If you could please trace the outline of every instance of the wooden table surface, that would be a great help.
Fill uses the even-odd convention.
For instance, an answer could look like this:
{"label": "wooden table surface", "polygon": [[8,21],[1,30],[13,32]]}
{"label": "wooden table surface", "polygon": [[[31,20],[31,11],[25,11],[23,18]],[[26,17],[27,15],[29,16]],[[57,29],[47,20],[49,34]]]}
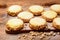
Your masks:
{"label": "wooden table surface", "polygon": [[[0,5],[7,5],[7,7],[9,7],[9,6],[14,4],[21,5],[23,8],[23,10],[27,10],[30,5],[35,5],[33,4],[40,5],[44,5],[48,6],[48,3],[50,5],[51,4],[60,3],[60,0],[0,0]],[[6,10],[7,8],[0,8],[0,40],[17,40],[20,35],[24,34],[25,33],[15,34],[7,34],[5,31],[5,24],[7,20],[11,18],[12,17],[8,16]],[[3,15],[2,16],[2,14],[3,14]],[[59,37],[60,37],[60,36],[59,35]]]}

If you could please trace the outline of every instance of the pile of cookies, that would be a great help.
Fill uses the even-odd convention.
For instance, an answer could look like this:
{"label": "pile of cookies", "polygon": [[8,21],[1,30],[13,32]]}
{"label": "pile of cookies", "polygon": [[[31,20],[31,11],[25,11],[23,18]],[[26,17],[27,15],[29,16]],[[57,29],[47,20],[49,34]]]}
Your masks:
{"label": "pile of cookies", "polygon": [[60,29],[60,17],[56,17],[60,14],[60,4],[57,4],[50,6],[50,10],[46,10],[48,11],[44,10],[44,7],[40,5],[33,5],[28,8],[28,11],[23,11],[23,8],[21,6],[17,5],[13,5],[7,8],[7,14],[13,17],[17,16],[17,18],[11,19],[8,20],[6,24],[6,28],[11,31],[17,31],[22,29],[23,27],[24,29],[24,23],[29,23],[29,27],[33,30],[40,30],[46,27],[47,26],[47,22],[52,22],[53,27],[57,29]]}

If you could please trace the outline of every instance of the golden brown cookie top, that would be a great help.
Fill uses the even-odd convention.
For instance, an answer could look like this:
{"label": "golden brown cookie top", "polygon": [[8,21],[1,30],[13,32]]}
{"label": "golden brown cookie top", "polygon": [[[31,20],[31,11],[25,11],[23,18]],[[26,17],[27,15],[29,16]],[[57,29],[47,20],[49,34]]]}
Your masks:
{"label": "golden brown cookie top", "polygon": [[52,10],[58,12],[60,12],[60,4],[56,4],[54,5],[53,5],[49,8]]}
{"label": "golden brown cookie top", "polygon": [[29,19],[33,17],[34,15],[31,13],[27,11],[26,11],[19,13],[18,16],[19,17],[23,19]]}
{"label": "golden brown cookie top", "polygon": [[33,5],[29,7],[29,10],[32,12],[42,12],[43,11],[43,7],[39,5]]}
{"label": "golden brown cookie top", "polygon": [[56,18],[52,21],[54,22],[58,25],[60,25],[60,18]]}
{"label": "golden brown cookie top", "polygon": [[13,5],[9,7],[7,11],[14,13],[21,11],[22,11],[22,7],[18,5]]}
{"label": "golden brown cookie top", "polygon": [[37,26],[38,24],[38,26],[43,25],[46,23],[46,20],[42,18],[38,17],[35,17],[30,20],[30,24]]}
{"label": "golden brown cookie top", "polygon": [[56,17],[57,15],[57,13],[53,11],[49,10],[50,11],[46,11],[42,12],[42,16],[44,16],[48,18],[52,18],[51,19]]}
{"label": "golden brown cookie top", "polygon": [[12,19],[8,20],[7,25],[9,25],[9,27],[14,28],[16,28],[21,27],[19,26],[23,24],[23,21],[20,19],[15,18],[17,19]]}

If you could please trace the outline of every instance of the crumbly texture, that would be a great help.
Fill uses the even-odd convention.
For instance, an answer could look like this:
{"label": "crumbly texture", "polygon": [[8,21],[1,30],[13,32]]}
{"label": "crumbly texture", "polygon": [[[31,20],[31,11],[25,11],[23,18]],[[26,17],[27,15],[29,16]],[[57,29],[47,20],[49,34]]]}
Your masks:
{"label": "crumbly texture", "polygon": [[60,13],[60,4],[57,4],[53,5],[49,8],[52,10],[58,13],[59,15]]}
{"label": "crumbly texture", "polygon": [[6,28],[11,31],[12,29],[12,31],[16,31],[22,29],[24,26],[24,24],[22,20],[20,19],[12,19],[8,20],[8,22],[6,24]]}
{"label": "crumbly texture", "polygon": [[43,29],[46,25],[46,20],[42,18],[38,17],[34,17],[36,18],[32,18],[29,22],[30,28],[34,30],[38,30]]}
{"label": "crumbly texture", "polygon": [[57,17],[57,13],[53,11],[49,10],[50,11],[46,11],[42,12],[42,17],[46,19],[48,21],[53,21],[53,19]]}
{"label": "crumbly texture", "polygon": [[22,19],[24,22],[29,22],[30,19],[34,17],[35,16],[31,13],[27,11],[23,11],[25,12],[22,12],[18,14],[18,18]]}
{"label": "crumbly texture", "polygon": [[56,36],[59,35],[60,35],[60,32],[52,32],[54,31],[46,32],[38,32],[30,31],[30,32],[25,34],[19,35],[19,36],[18,40],[51,40],[58,39],[59,40],[60,38],[59,39],[60,36]]}
{"label": "crumbly texture", "polygon": [[38,5],[33,5],[29,7],[29,11],[33,13],[35,15],[40,15],[43,10],[44,10],[42,6]]}
{"label": "crumbly texture", "polygon": [[54,19],[52,25],[53,23],[53,27],[57,28],[55,29],[60,29],[60,18],[56,18]]}
{"label": "crumbly texture", "polygon": [[8,6],[7,13],[12,16],[16,16],[18,13],[22,11],[22,7],[18,5],[13,5],[9,7]]}

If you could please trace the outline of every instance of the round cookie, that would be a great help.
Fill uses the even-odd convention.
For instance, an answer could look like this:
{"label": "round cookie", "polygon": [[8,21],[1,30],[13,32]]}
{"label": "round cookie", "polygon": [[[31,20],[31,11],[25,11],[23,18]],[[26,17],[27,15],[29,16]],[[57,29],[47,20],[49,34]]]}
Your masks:
{"label": "round cookie", "polygon": [[29,22],[29,27],[33,30],[38,30],[42,29],[46,27],[46,20],[42,18],[38,17],[36,17],[32,18]]}
{"label": "round cookie", "polygon": [[54,11],[48,10],[50,11],[46,11],[42,12],[42,17],[46,19],[48,21],[53,21],[53,19],[57,17],[57,13]]}
{"label": "round cookie", "polygon": [[6,31],[10,30],[8,31],[16,31],[21,30],[24,26],[24,24],[22,20],[20,19],[16,19],[18,18],[14,19],[16,18],[8,20],[7,24],[6,22],[6,27],[8,30]]}
{"label": "round cookie", "polygon": [[42,6],[38,5],[33,5],[29,7],[29,11],[33,13],[35,15],[40,15],[41,13],[44,9]]}
{"label": "round cookie", "polygon": [[52,25],[54,26],[52,27],[56,27],[55,28],[60,30],[60,18],[55,18],[53,21]]}
{"label": "round cookie", "polygon": [[34,17],[35,16],[31,13],[27,11],[23,11],[25,12],[22,12],[18,14],[18,18],[22,19],[24,22],[29,22],[30,19]]}
{"label": "round cookie", "polygon": [[12,16],[16,16],[18,13],[22,11],[22,7],[18,5],[13,5],[7,8],[7,13]]}
{"label": "round cookie", "polygon": [[59,15],[60,13],[60,4],[57,4],[53,5],[49,8],[52,10],[58,13]]}

